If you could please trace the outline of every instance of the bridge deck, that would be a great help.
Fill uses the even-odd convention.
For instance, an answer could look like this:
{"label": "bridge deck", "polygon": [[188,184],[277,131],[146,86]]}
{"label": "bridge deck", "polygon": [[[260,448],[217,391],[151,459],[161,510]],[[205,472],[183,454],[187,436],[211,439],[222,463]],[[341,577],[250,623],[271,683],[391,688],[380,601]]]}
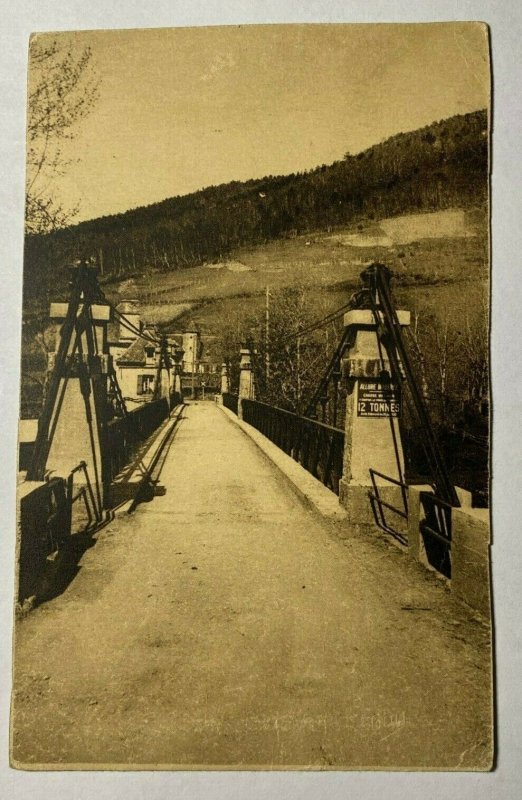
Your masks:
{"label": "bridge deck", "polygon": [[212,403],[188,405],[161,473],[166,493],[140,506],[134,515],[117,518],[84,556],[79,573],[64,594],[36,610],[18,624],[14,708],[17,717],[13,756],[21,763],[173,765],[422,766],[455,767],[489,761],[490,742],[476,737],[489,723],[480,716],[488,705],[489,632],[460,609],[439,582],[412,564],[391,545],[354,535],[343,544],[333,527],[307,508],[253,442]]}

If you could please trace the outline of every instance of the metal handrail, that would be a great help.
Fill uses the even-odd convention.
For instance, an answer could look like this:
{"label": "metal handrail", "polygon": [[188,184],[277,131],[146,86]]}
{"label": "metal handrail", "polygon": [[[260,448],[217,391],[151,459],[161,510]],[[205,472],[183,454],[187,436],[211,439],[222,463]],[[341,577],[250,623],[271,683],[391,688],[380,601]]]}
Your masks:
{"label": "metal handrail", "polygon": [[369,472],[371,477],[372,483],[376,492],[377,492],[377,485],[374,476],[377,475],[392,484],[400,487],[404,506],[405,510],[405,515],[407,519],[408,513],[408,505],[407,484],[399,479],[395,479],[380,472],[371,468],[370,468]]}
{"label": "metal handrail", "polygon": [[227,409],[231,411],[237,415],[238,411],[238,407],[239,399],[238,395],[230,392],[225,392],[222,394],[223,404]]}
{"label": "metal handrail", "polygon": [[258,400],[250,400],[247,402],[254,402],[258,405],[292,417],[325,429],[334,432],[344,434],[344,430],[327,424],[307,416],[302,416],[292,411],[268,404]]}
{"label": "metal handrail", "polygon": [[132,411],[128,412],[126,416],[112,420],[108,424],[108,440],[110,455],[110,478],[114,478],[132,459],[140,443],[153,433],[169,416],[170,412],[169,401],[165,398],[147,403]]}
{"label": "metal handrail", "polygon": [[452,546],[452,512],[454,507],[448,502],[429,492],[421,492],[420,497],[424,511],[425,517],[420,523],[420,532],[425,537],[424,544],[428,561],[436,570],[450,579],[452,572],[451,552]]}
{"label": "metal handrail", "polygon": [[[88,515],[88,527],[92,524],[91,506],[94,513],[94,518],[98,524],[102,518],[102,510],[96,502],[92,485],[88,471],[86,462],[82,460],[78,465],[71,470],[67,479],[67,497],[70,528],[72,525],[72,508],[73,504],[83,497]],[[80,487],[76,494],[74,491],[74,476],[78,471],[83,471],[85,479],[86,485]]]}
{"label": "metal handrail", "polygon": [[242,399],[243,420],[257,429],[326,486],[338,494],[342,471],[344,448],[344,431],[314,420],[260,401]]}
{"label": "metal handrail", "polygon": [[[407,536],[392,525],[387,521],[383,509],[384,507],[403,519],[408,520],[409,516],[407,489],[407,485],[402,481],[370,468],[369,472],[373,489],[368,492],[371,506],[375,522],[378,527],[395,538],[401,543],[405,545],[409,542]],[[374,477],[378,476],[393,485],[400,487],[403,504],[403,510],[382,499],[379,492],[379,488]]]}
{"label": "metal handrail", "polygon": [[406,484],[398,479],[393,478],[390,476],[384,474],[377,470],[370,468],[369,471],[371,475],[376,475],[384,479],[389,482],[401,487],[406,487]]}
{"label": "metal handrail", "polygon": [[423,504],[425,512],[427,512],[426,506],[431,506],[431,511],[435,512],[439,509],[444,509],[445,514],[437,515],[436,519],[443,523],[438,531],[433,529],[425,520],[421,523],[423,530],[434,536],[442,541],[450,547],[452,539],[451,514],[453,506],[430,492],[421,492],[421,501]]}

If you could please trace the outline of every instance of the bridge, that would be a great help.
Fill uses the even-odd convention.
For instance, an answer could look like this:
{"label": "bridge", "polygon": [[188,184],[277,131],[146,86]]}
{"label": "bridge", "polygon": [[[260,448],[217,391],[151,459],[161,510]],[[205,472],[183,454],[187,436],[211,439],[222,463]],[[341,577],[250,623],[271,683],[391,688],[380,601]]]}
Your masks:
{"label": "bridge", "polygon": [[[491,644],[489,621],[489,527],[487,510],[472,508],[470,495],[450,485],[427,419],[426,446],[435,465],[431,483],[407,482],[398,420],[408,385],[408,356],[399,333],[408,315],[386,308],[387,297],[375,292],[368,304],[355,300],[345,314],[345,333],[316,396],[324,412],[330,379],[343,375],[348,387],[344,429],[319,420],[312,403],[307,417],[256,400],[253,348],[243,347],[238,393],[232,393],[225,368],[219,401],[182,402],[169,391],[138,410],[104,422],[100,398],[89,416],[92,395],[111,383],[110,364],[103,373],[103,353],[77,359],[72,331],[94,344],[84,320],[95,329],[97,312],[86,313],[86,296],[80,291],[69,307],[72,325],[62,325],[61,347],[27,477],[19,486],[19,613],[15,649],[13,758],[22,765],[218,766],[487,769],[492,759]],[[65,382],[83,403],[89,436],[77,435],[73,448],[61,433],[57,406],[73,408],[74,396],[66,397]],[[67,475],[48,470],[53,458]],[[53,429],[62,443],[56,448],[48,433]],[[382,367],[386,361],[392,375],[387,384]],[[377,429],[377,447],[367,436]],[[68,460],[82,455],[69,472]],[[169,373],[167,357],[158,369]],[[392,317],[394,329],[382,329]]]}

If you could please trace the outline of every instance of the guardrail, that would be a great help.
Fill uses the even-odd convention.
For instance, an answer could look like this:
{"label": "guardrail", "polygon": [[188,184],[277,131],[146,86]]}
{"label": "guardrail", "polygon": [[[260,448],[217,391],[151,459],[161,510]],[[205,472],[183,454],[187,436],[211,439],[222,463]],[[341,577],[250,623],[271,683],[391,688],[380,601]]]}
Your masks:
{"label": "guardrail", "polygon": [[126,416],[108,422],[108,440],[110,456],[110,478],[113,479],[131,460],[135,454],[139,444],[147,438],[168,418],[170,411],[169,401],[165,398],[147,403],[130,412]]}
{"label": "guardrail", "polygon": [[172,417],[168,425],[162,430],[160,435],[154,441],[152,456],[146,465],[142,461],[140,465],[141,479],[133,493],[132,501],[128,509],[128,513],[132,513],[142,501],[149,501],[157,494],[164,494],[164,487],[159,486],[159,478],[164,465],[176,430],[178,425],[183,418],[182,414],[185,404],[179,406],[179,412]]}
{"label": "guardrail", "polygon": [[345,431],[282,409],[258,401],[241,399],[243,420],[253,426],[335,493],[339,495],[339,482],[342,476]]}
{"label": "guardrail", "polygon": [[[452,514],[454,507],[429,491],[420,491],[419,501],[414,506],[413,517],[410,521],[410,512],[408,498],[408,492],[415,488],[375,470],[369,469],[373,488],[368,492],[375,523],[379,528],[395,538],[404,545],[412,547],[413,540],[417,540],[420,534],[427,563],[447,578],[451,578]],[[376,477],[381,479],[381,483],[377,483]]]}
{"label": "guardrail", "polygon": [[[375,522],[378,527],[395,538],[405,546],[408,542],[407,530],[408,514],[408,499],[407,494],[408,488],[405,483],[371,468],[369,471],[373,489],[368,492]],[[377,483],[376,476],[386,482],[389,486],[383,486]],[[400,505],[389,501],[400,496]],[[386,511],[392,512],[392,520],[387,516]],[[386,493],[389,499],[385,500],[382,495]],[[395,489],[392,496],[390,489]],[[401,525],[400,520],[406,520]]]}
{"label": "guardrail", "polygon": [[426,557],[430,565],[446,577],[451,578],[452,517],[453,506],[429,492],[421,492],[420,499],[424,512],[424,519],[420,521],[420,531],[423,537]]}
{"label": "guardrail", "polygon": [[223,403],[224,407],[225,407],[237,415],[238,413],[238,401],[239,399],[237,395],[230,393],[223,393],[222,395]]}
{"label": "guardrail", "polygon": [[[67,500],[69,508],[69,530],[72,531],[72,524],[73,506],[78,500],[83,499],[87,513],[87,528],[90,528],[93,522],[99,523],[102,518],[102,510],[97,504],[85,461],[81,461],[70,473],[67,480]],[[80,485],[76,492],[74,490],[74,475],[79,472],[83,472],[85,483]]]}

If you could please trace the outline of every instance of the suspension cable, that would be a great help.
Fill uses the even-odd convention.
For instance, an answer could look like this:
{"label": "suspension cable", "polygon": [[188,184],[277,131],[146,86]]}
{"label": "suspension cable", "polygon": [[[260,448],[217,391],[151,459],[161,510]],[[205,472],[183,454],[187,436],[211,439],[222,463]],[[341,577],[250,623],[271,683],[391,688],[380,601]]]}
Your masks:
{"label": "suspension cable", "polygon": [[141,338],[152,342],[158,344],[160,343],[160,340],[149,333],[144,332],[132,323],[111,304],[109,302],[109,306],[115,315],[120,324],[130,332]]}
{"label": "suspension cable", "polygon": [[133,333],[136,337],[140,338],[145,341],[154,344],[160,344],[160,340],[146,333],[144,333],[135,327],[131,325],[126,324],[127,321],[126,318],[119,314],[118,319],[121,326],[125,328],[128,332]]}
{"label": "suspension cable", "polygon": [[287,335],[283,338],[272,341],[271,344],[279,345],[291,340],[296,339],[313,332],[331,323],[348,311],[357,307],[360,301],[365,294],[364,290],[354,293],[348,302],[334,311],[322,318],[292,333]]}
{"label": "suspension cable", "polygon": [[160,344],[161,340],[149,334],[143,332],[125,317],[108,299],[99,286],[99,290],[97,299],[109,306],[122,326],[132,333],[146,341],[156,344]]}

